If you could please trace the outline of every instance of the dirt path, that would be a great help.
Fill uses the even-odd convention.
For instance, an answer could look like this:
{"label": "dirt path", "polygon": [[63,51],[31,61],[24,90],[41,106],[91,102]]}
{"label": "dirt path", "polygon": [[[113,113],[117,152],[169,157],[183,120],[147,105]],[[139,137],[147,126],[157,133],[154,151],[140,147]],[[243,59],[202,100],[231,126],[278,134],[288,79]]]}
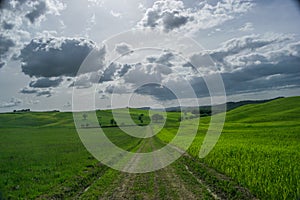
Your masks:
{"label": "dirt path", "polygon": [[[122,177],[118,180],[119,184],[115,188],[112,193],[101,196],[100,199],[183,199],[203,199],[204,196],[208,199],[213,199],[210,195],[206,195],[202,195],[204,190],[203,186],[199,186],[199,183],[194,181],[192,185],[189,179],[194,179],[193,177],[186,174],[182,175],[177,174],[177,169],[170,165],[160,170],[153,172],[140,174],[128,173],[122,173]],[[151,150],[157,149],[157,145],[158,146],[152,138],[149,138],[140,148],[137,152],[141,152],[149,150],[148,148],[151,148]],[[133,157],[131,163],[136,162],[137,157]],[[182,164],[179,161],[176,165]]]}
{"label": "dirt path", "polygon": [[[215,199],[256,199],[248,190],[239,186],[228,177],[215,171],[199,161],[194,159],[185,152],[182,157],[170,165],[154,172],[138,174],[134,173],[123,173],[121,172],[109,187],[107,191],[110,191],[97,196],[97,199],[156,199]],[[137,152],[146,152],[153,151],[160,148],[166,144],[152,138],[148,138],[143,141]],[[123,168],[129,170],[140,160],[138,156],[134,156],[129,163]],[[232,189],[240,196],[234,196],[234,191],[232,195]],[[153,158],[153,162],[157,162],[158,158]],[[182,151],[176,147],[173,148]],[[221,188],[225,185],[226,188]],[[90,192],[88,190],[84,192]]]}

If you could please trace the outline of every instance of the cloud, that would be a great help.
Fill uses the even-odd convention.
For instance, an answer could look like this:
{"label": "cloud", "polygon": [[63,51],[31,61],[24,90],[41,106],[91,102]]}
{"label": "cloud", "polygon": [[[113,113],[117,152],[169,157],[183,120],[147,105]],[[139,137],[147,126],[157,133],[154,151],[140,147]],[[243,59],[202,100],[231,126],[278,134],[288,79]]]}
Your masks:
{"label": "cloud", "polygon": [[0,68],[4,66],[5,65],[5,61],[2,61],[7,58],[8,54],[10,49],[15,46],[15,45],[14,41],[9,38],[6,37],[1,34],[0,35]]}
{"label": "cloud", "polygon": [[216,62],[222,73],[223,72],[229,72],[235,69],[237,69],[245,66],[247,62],[243,62],[243,59],[247,59],[244,57],[252,57],[253,60],[256,54],[263,62],[263,57],[266,57],[262,54],[267,54],[268,52],[272,52],[276,49],[281,51],[285,45],[289,43],[293,38],[291,35],[269,34],[262,35],[249,35],[243,36],[239,38],[234,38],[222,43],[220,48],[199,53],[192,55],[190,59],[201,59],[201,57],[210,57],[215,62]]}
{"label": "cloud", "polygon": [[5,21],[4,21],[2,25],[3,29],[10,30],[14,27],[14,24],[9,23]]}
{"label": "cloud", "polygon": [[30,82],[29,86],[35,88],[43,88],[56,87],[60,85],[60,83],[64,80],[60,77],[58,78],[53,78],[55,79],[47,78],[40,78],[36,80]]}
{"label": "cloud", "polygon": [[92,81],[90,79],[90,75],[86,74],[82,74],[84,75],[81,75],[75,78],[77,79],[68,86],[71,87],[75,87],[79,89],[88,88],[90,88],[92,85]]}
{"label": "cloud", "polygon": [[185,10],[184,5],[182,1],[172,0],[165,0],[163,1],[158,1],[154,2],[153,6],[147,10],[143,18],[139,23],[140,26],[145,27],[149,27],[153,28],[159,26],[160,26],[166,31],[172,30],[181,26],[187,23],[188,20],[192,19],[190,15],[189,10]]}
{"label": "cloud", "polygon": [[254,30],[253,25],[251,22],[247,22],[244,26],[242,26],[239,30],[243,32],[253,31]]}
{"label": "cloud", "polygon": [[31,77],[50,77],[69,76],[74,77],[77,73],[81,64],[89,53],[94,49],[95,59],[93,63],[89,63],[89,68],[81,72],[84,73],[95,71],[102,67],[104,61],[105,55],[105,47],[99,48],[92,41],[80,38],[63,38],[53,37],[45,39],[43,38],[34,39],[27,45],[21,50],[20,58],[22,62],[22,72]]}
{"label": "cloud", "polygon": [[[17,1],[14,0],[10,1],[5,1],[2,7],[3,9],[0,10],[1,14],[1,17],[3,20],[1,24],[4,28],[7,23],[6,29],[10,29],[15,28],[15,25],[17,26],[16,28],[24,28],[28,23],[28,19],[32,24],[36,24],[38,25],[40,21],[46,18],[45,15],[60,15],[60,12],[66,8],[66,4],[58,0],[41,0],[37,1],[37,0],[32,1],[26,0],[21,0]],[[5,21],[6,23],[2,23]]]}
{"label": "cloud", "polygon": [[37,96],[42,96],[51,97],[52,95],[51,89],[43,89],[37,88],[25,87],[19,91],[21,92],[19,93],[26,94],[35,94]]}
{"label": "cloud", "polygon": [[36,96],[42,96],[51,97],[52,96],[52,92],[49,90],[40,90],[42,91],[38,91],[36,94]]}
{"label": "cloud", "polygon": [[[207,51],[205,54],[201,53],[193,55],[198,58],[202,56],[210,56],[218,64],[223,79],[227,94],[245,93],[250,92],[273,90],[279,88],[300,87],[300,73],[299,69],[300,57],[300,43],[291,36],[289,35],[282,35],[267,34],[263,35],[252,35],[239,38],[235,38],[223,43],[221,47],[215,50]],[[204,84],[202,78],[194,78],[193,83],[196,89],[200,90]],[[198,94],[202,92],[197,91]]]}
{"label": "cloud", "polygon": [[163,65],[170,67],[174,66],[173,65],[171,62],[174,57],[174,54],[171,52],[164,52],[164,53],[157,57],[155,56],[150,56],[146,58],[147,61],[151,63],[155,63]]}
{"label": "cloud", "polygon": [[88,88],[92,86],[94,84],[106,84],[106,82],[113,82],[124,76],[132,67],[132,65],[128,64],[123,64],[116,62],[112,62],[104,71],[100,70],[98,71],[80,75],[76,77],[76,80],[73,79],[73,82],[68,86],[70,87],[83,88]]}
{"label": "cloud", "polygon": [[[169,86],[179,92],[180,96],[184,98],[188,98],[192,96],[187,90],[188,84],[192,86],[198,98],[210,96],[204,78],[219,72],[223,79],[225,88],[228,95],[253,92],[257,92],[290,88],[300,87],[300,73],[299,69],[300,57],[300,43],[293,35],[270,34],[250,35],[231,39],[223,43],[217,49],[199,52],[191,55],[190,59],[190,63],[199,63],[198,73],[191,68],[190,64],[182,63],[177,60],[175,55],[170,55],[148,56],[145,62],[133,65],[124,75],[120,80],[114,82],[114,80],[110,82],[109,91],[128,92],[135,86],[143,85],[134,92],[144,95],[150,95],[159,100],[168,100],[176,98],[169,92],[167,87]],[[214,64],[212,60],[216,62],[217,69],[212,68]],[[161,65],[167,62],[173,65]],[[123,88],[124,84],[128,88]],[[151,83],[155,81],[157,84]]]}
{"label": "cloud", "polygon": [[0,37],[0,45],[1,43],[0,50],[0,55],[3,55],[8,52],[9,48],[13,47],[15,44],[12,40],[6,37],[1,34]]}
{"label": "cloud", "polygon": [[123,42],[123,43],[116,44],[115,49],[115,51],[121,55],[124,55],[122,54],[128,53],[132,51],[132,47],[128,44]]}
{"label": "cloud", "polygon": [[115,62],[113,62],[108,66],[100,76],[99,83],[108,82],[108,81],[112,81],[120,77],[123,77],[132,67],[132,65],[128,64],[123,64]]}
{"label": "cloud", "polygon": [[248,11],[253,7],[254,3],[250,1],[232,1],[228,0],[220,1],[215,4],[210,3],[206,2],[202,2],[196,5],[197,9],[186,6],[183,1],[179,0],[158,0],[160,1],[155,1],[152,7],[147,9],[144,16],[138,24],[139,27],[143,27],[158,28],[163,30],[167,32],[176,29],[183,29],[185,33],[190,32],[195,32],[202,29],[206,29],[214,27],[222,24],[227,21],[235,18],[235,17]]}
{"label": "cloud", "polygon": [[13,0],[9,1],[4,1],[4,2],[0,11],[0,16],[1,37],[0,46],[6,49],[8,44],[3,41],[4,37],[6,41],[10,41],[15,45],[10,45],[4,54],[0,51],[0,62],[2,66],[10,60],[14,60],[20,55],[20,51],[28,41],[37,34],[34,28],[39,27],[41,21],[46,19],[46,15],[59,15],[62,10],[66,8],[66,5],[58,0],[46,0],[34,1],[22,0],[18,1]]}
{"label": "cloud", "polygon": [[[181,87],[183,81],[177,77],[187,77],[192,74],[194,74],[192,68],[183,68],[182,66],[186,61],[180,57],[175,55],[171,52],[166,50],[159,55],[145,55],[145,59],[141,63],[129,64],[120,64],[114,63],[114,65],[110,66],[105,73],[107,78],[106,79],[102,78],[103,81],[101,81],[102,87],[106,93],[115,93],[124,94],[133,92],[144,95],[153,95],[156,99],[165,100],[174,98],[174,94],[167,89],[163,84],[171,84],[176,85],[176,87],[184,90],[185,86]],[[173,84],[172,80],[178,80],[178,83]]]}
{"label": "cloud", "polygon": [[6,108],[20,106],[18,105],[22,104],[22,100],[17,98],[11,98],[11,100],[7,102],[3,102],[0,104],[0,108]]}
{"label": "cloud", "polygon": [[139,94],[143,95],[147,95],[155,97],[155,99],[160,100],[172,100],[177,98],[173,92],[169,89],[166,87],[162,85],[156,84],[147,84],[145,85],[144,85],[135,90],[136,93]]}
{"label": "cloud", "polygon": [[170,73],[169,69],[170,70],[172,70],[165,66],[158,66],[155,64],[148,64],[144,65],[144,64],[139,63],[135,65],[123,76],[125,82],[127,83],[131,83],[137,85],[142,85],[145,83],[149,83],[156,82],[160,83],[161,82],[163,78],[162,76]]}
{"label": "cloud", "polygon": [[31,23],[34,23],[36,19],[37,19],[41,16],[44,15],[47,10],[46,3],[42,1],[41,2],[37,2],[37,4],[35,4],[34,9],[26,14],[25,17],[29,19]]}
{"label": "cloud", "polygon": [[101,83],[109,81],[112,81],[114,78],[115,73],[117,72],[117,68],[118,69],[122,66],[118,63],[113,62],[113,63],[110,64],[104,71],[101,77],[100,78],[99,82]]}
{"label": "cloud", "polygon": [[118,74],[121,78],[122,77],[131,69],[133,65],[128,64],[124,64],[120,70],[119,69]]}
{"label": "cloud", "polygon": [[109,94],[113,94],[111,93],[118,94],[123,94],[130,93],[132,92],[132,88],[130,84],[120,84],[120,81],[119,83],[115,82],[111,82],[110,84],[106,85],[105,89],[104,90],[104,95],[108,93]]}
{"label": "cloud", "polygon": [[28,1],[27,0],[26,5],[31,8],[30,11],[25,14],[25,17],[29,19],[29,20],[32,24],[36,22],[38,20],[44,18],[46,14],[59,15],[60,15],[60,11],[64,10],[66,8],[66,4],[63,3],[57,0],[43,0],[41,1]]}

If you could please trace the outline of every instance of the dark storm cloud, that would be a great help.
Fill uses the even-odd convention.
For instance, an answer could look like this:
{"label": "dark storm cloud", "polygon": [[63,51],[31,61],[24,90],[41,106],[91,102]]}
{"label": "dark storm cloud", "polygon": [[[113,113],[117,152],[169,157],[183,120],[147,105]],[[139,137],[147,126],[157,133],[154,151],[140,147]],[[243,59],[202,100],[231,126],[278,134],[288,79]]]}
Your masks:
{"label": "dark storm cloud", "polygon": [[292,57],[287,58],[276,64],[266,64],[264,63],[253,66],[249,66],[233,72],[231,73],[226,73],[222,74],[223,79],[226,89],[227,93],[231,94],[245,92],[261,91],[271,89],[282,87],[296,86],[300,87],[300,71],[299,69],[300,57],[290,56]]}
{"label": "dark storm cloud", "polygon": [[10,48],[14,46],[15,44],[12,40],[6,37],[1,34],[0,35],[0,56],[2,56],[8,52]]}
{"label": "dark storm cloud", "polygon": [[25,17],[29,19],[31,23],[34,23],[36,19],[37,19],[41,16],[44,15],[47,10],[46,3],[42,1],[40,2],[36,5],[35,6],[33,10],[25,15]]}
{"label": "dark storm cloud", "polygon": [[95,71],[102,67],[105,55],[105,48],[97,49],[97,46],[91,41],[85,39],[75,38],[53,38],[45,39],[41,38],[39,39],[34,39],[27,45],[21,50],[20,58],[22,62],[22,70],[26,75],[38,77],[52,77],[69,76],[74,77],[77,73],[81,64],[86,57],[94,48],[98,50],[93,51],[95,58],[94,62],[89,62],[89,67],[80,73],[85,73]]}
{"label": "dark storm cloud", "polygon": [[169,100],[176,99],[176,97],[172,91],[167,88],[167,87],[156,84],[148,84],[144,85],[135,90],[136,93],[143,95],[147,95],[154,96],[156,99],[161,100]]}
{"label": "dark storm cloud", "polygon": [[25,87],[19,91],[21,92],[19,93],[26,94],[35,94],[37,96],[42,96],[51,97],[52,95],[52,94],[51,90],[47,89],[41,89],[29,87]]}
{"label": "dark storm cloud", "polygon": [[0,9],[5,9],[3,8],[7,7],[8,1],[6,0],[0,0]]}
{"label": "dark storm cloud", "polygon": [[43,88],[56,87],[60,85],[60,83],[64,80],[61,77],[59,78],[54,79],[46,78],[40,78],[34,81],[31,81],[29,85],[30,87],[37,88]]}
{"label": "dark storm cloud", "polygon": [[4,21],[2,25],[3,29],[10,30],[14,27],[14,24],[9,23],[5,21]]}

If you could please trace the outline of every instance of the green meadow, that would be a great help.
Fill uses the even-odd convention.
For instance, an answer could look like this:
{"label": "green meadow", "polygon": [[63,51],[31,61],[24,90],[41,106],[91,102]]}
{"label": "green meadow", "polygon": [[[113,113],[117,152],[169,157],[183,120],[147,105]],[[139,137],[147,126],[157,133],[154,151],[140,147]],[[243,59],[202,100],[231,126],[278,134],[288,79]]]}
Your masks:
{"label": "green meadow", "polygon": [[[169,166],[157,171],[144,174],[132,174],[120,172],[109,168],[98,161],[86,150],[79,138],[75,128],[72,113],[64,112],[42,112],[8,113],[0,114],[0,199],[146,199],[182,199],[186,198],[193,199],[300,199],[300,97],[290,97],[277,99],[269,102],[250,105],[244,105],[227,112],[225,125],[221,137],[212,151],[203,159],[198,158],[199,151],[210,121],[210,116],[200,117],[200,122],[197,134],[186,154]],[[138,152],[148,152],[161,148],[172,140],[176,134],[180,122],[187,127],[198,124],[199,118],[191,118],[190,111],[182,121],[180,112],[168,112],[163,129],[155,136],[146,139],[136,138],[123,133],[119,127],[128,125],[126,120],[114,124],[111,110],[97,111],[98,125],[101,124],[105,133],[113,143],[127,151]],[[150,123],[149,110],[130,109],[131,116],[136,126],[143,126]],[[83,116],[82,123],[85,128],[93,128],[96,124],[85,121]],[[183,135],[181,139],[183,143],[187,138]],[[118,112],[121,117],[123,112],[121,108]]]}

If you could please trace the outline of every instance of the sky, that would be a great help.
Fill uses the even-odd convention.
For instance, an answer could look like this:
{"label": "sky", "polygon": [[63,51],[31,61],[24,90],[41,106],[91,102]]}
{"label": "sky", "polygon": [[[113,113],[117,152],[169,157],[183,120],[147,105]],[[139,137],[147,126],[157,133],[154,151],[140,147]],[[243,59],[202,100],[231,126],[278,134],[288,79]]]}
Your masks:
{"label": "sky", "polygon": [[[129,100],[131,106],[172,106],[176,104],[176,95],[166,86],[171,86],[183,92],[184,105],[192,104],[191,96],[185,93],[188,84],[193,89],[200,104],[210,104],[210,96],[203,77],[218,73],[222,77],[228,101],[236,101],[248,99],[266,99],[281,96],[298,96],[300,91],[300,5],[297,1],[289,0],[283,2],[279,0],[243,0],[239,1],[229,0],[220,1],[216,0],[197,1],[193,0],[51,0],[2,0],[0,6],[0,113],[26,108],[33,110],[72,110],[72,91],[95,87],[96,108],[109,108],[112,95],[117,95],[116,107],[126,106]],[[176,33],[192,39],[200,45],[204,50],[192,52],[184,59],[179,57],[180,49],[174,50],[161,48],[155,51],[150,49],[141,51],[135,50],[133,45],[121,41],[115,44],[112,50],[102,43],[119,34],[127,31],[151,29],[166,34]],[[94,66],[88,70],[78,73],[82,63],[92,51],[97,58]],[[202,58],[210,58],[213,62],[203,66],[200,71],[195,72],[191,63]],[[111,50],[121,58],[111,63],[107,59]],[[156,84],[141,85],[146,79],[149,83],[154,79]]]}

